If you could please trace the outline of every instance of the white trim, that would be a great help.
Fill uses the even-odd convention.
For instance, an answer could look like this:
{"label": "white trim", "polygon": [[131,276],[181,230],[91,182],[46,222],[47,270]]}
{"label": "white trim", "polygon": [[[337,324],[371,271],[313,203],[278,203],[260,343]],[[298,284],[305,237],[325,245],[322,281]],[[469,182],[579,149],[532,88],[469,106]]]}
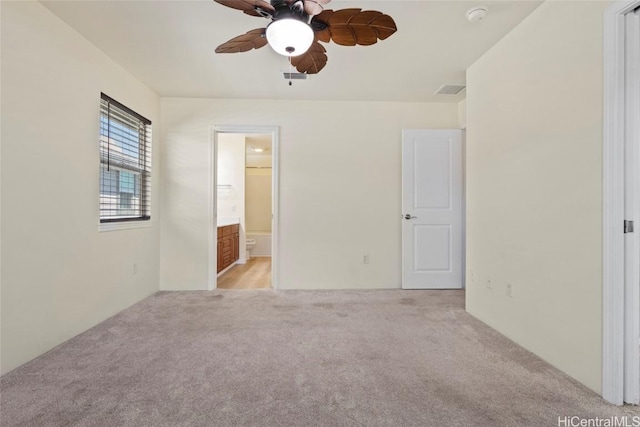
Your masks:
{"label": "white trim", "polygon": [[604,23],[604,99],[603,148],[603,284],[602,395],[605,400],[617,405],[623,405],[624,373],[624,238],[622,225],[624,218],[624,50],[624,14],[640,6],[640,0],[627,0],[613,2],[605,12]]}
{"label": "white trim", "polygon": [[[626,42],[625,55],[625,91],[627,95],[625,101],[625,157],[627,164],[625,187],[626,219],[633,220],[636,224],[640,224],[640,163],[639,159],[640,149],[638,142],[639,132],[637,119],[640,115],[640,111],[638,95],[640,91],[639,77],[640,71],[640,18],[636,13],[626,13],[625,18],[625,38]],[[624,365],[624,403],[640,404],[640,349],[637,344],[640,336],[640,288],[640,232],[626,233],[625,271],[625,311],[624,328],[625,334]]]}
{"label": "white trim", "polygon": [[280,177],[279,169],[280,147],[279,127],[274,127],[272,137],[272,216],[272,262],[271,266],[272,270],[272,289],[278,289],[279,287],[279,216],[279,206],[280,202],[279,189],[279,175]]}
{"label": "white trim", "polygon": [[98,232],[106,232],[124,230],[143,228],[148,228],[153,226],[153,223],[149,220],[145,220],[141,221],[128,221],[118,222],[100,223],[98,226]]}
{"label": "white trim", "polygon": [[251,254],[251,258],[264,257],[271,257],[271,254],[267,251],[259,251],[255,253],[254,254],[254,249],[252,249]]}
{"label": "white trim", "polygon": [[466,282],[467,278],[466,271],[467,264],[466,260],[467,234],[466,236],[467,210],[467,194],[466,190],[467,174],[467,139],[466,124],[461,129],[462,153],[462,203],[461,207],[462,211],[462,288],[467,290]]}
{"label": "white trim", "polygon": [[209,279],[208,286],[209,290],[215,289],[217,285],[217,274],[216,270],[217,256],[217,229],[216,222],[217,180],[216,172],[217,156],[217,138],[219,133],[266,134],[271,134],[272,138],[272,250],[271,285],[273,289],[278,289],[279,281],[278,255],[279,241],[279,137],[279,126],[226,125],[211,127],[211,161],[209,167],[209,181],[210,187],[208,192],[209,198]]}
{"label": "white trim", "polygon": [[208,221],[208,290],[212,290],[217,288],[217,201],[217,157],[218,147],[217,134],[214,126],[210,130],[210,135],[211,141],[209,157],[210,158],[209,167],[208,189],[207,193],[209,198],[208,203],[209,214]]}

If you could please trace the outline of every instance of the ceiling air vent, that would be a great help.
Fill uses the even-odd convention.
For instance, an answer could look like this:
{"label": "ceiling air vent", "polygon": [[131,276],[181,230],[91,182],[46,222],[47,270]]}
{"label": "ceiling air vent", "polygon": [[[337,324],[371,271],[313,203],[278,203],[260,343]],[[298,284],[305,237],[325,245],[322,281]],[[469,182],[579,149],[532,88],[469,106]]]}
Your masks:
{"label": "ceiling air vent", "polygon": [[462,90],[464,90],[466,86],[462,85],[443,84],[434,94],[439,95],[455,95],[459,94]]}
{"label": "ceiling air vent", "polygon": [[307,74],[305,73],[301,73],[295,72],[291,73],[287,72],[283,72],[284,78],[287,80],[303,80],[307,79]]}

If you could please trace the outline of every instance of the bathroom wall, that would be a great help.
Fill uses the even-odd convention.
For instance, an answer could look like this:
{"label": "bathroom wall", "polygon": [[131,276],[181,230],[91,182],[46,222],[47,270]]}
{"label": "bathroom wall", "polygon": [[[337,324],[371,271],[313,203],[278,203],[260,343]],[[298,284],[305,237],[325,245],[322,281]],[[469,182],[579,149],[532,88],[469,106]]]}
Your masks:
{"label": "bathroom wall", "polygon": [[271,232],[272,220],[272,157],[270,154],[264,155],[254,155],[247,153],[246,162],[246,193],[245,197],[246,207],[246,223],[248,232],[254,231]]}
{"label": "bathroom wall", "polygon": [[[217,172],[218,186],[217,209],[218,218],[227,217],[240,217],[240,242],[244,242],[246,229],[245,220],[245,135],[241,134],[218,134],[218,168]],[[246,248],[244,244],[240,244],[239,262],[242,263],[246,262]]]}
{"label": "bathroom wall", "polygon": [[271,167],[272,163],[272,156],[269,154],[251,154],[247,153],[246,159],[246,163],[247,167],[260,167],[262,168]]}

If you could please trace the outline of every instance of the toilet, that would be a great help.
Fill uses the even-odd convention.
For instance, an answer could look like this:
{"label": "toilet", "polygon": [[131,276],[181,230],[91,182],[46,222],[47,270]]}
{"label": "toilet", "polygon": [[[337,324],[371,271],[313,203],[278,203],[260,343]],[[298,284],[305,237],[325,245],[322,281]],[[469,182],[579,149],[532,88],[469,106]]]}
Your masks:
{"label": "toilet", "polygon": [[251,249],[255,246],[256,242],[256,240],[254,239],[246,239],[246,259],[248,260],[251,258],[250,253]]}

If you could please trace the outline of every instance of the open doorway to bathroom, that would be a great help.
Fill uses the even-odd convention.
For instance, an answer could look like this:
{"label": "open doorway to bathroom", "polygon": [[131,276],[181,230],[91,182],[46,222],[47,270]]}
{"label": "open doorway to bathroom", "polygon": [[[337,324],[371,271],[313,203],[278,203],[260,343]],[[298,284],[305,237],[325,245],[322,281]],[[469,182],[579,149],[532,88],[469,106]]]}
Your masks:
{"label": "open doorway to bathroom", "polygon": [[277,204],[277,129],[240,128],[226,129],[215,127],[214,132],[215,185],[214,190],[215,231],[212,236],[215,240],[213,247],[215,254],[212,260],[215,264],[213,271],[215,275],[214,287],[225,289],[266,289],[274,287],[274,266],[276,221],[275,208]]}

